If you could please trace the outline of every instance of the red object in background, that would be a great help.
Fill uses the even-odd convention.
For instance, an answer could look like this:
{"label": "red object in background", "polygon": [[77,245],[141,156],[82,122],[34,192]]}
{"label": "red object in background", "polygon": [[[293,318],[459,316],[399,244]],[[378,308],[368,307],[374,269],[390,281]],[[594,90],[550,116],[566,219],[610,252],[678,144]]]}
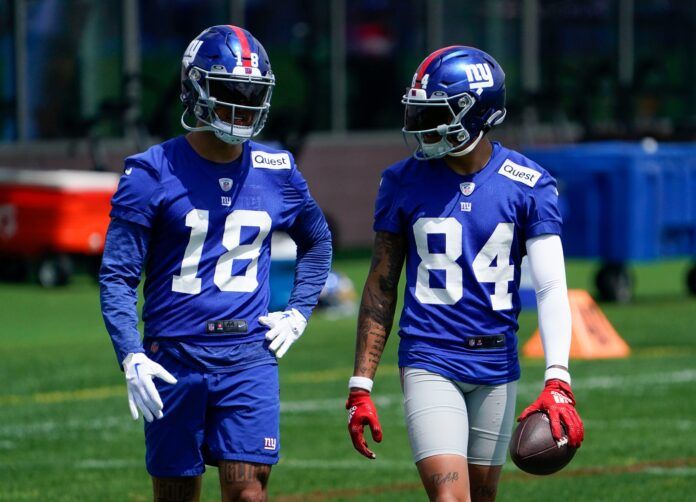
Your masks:
{"label": "red object in background", "polygon": [[45,171],[19,170],[0,168],[0,253],[27,257],[60,253],[96,256],[102,254],[106,232],[109,221],[110,200],[117,187],[119,174],[109,173],[63,170]]}

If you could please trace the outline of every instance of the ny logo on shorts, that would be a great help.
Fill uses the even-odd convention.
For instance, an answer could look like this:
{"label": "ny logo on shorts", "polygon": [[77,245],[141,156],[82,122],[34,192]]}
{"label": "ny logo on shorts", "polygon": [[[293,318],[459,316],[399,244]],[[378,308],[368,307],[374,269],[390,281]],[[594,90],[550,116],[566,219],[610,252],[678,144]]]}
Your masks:
{"label": "ny logo on shorts", "polygon": [[277,443],[276,438],[272,438],[266,437],[264,439],[264,450],[275,450],[276,448]]}

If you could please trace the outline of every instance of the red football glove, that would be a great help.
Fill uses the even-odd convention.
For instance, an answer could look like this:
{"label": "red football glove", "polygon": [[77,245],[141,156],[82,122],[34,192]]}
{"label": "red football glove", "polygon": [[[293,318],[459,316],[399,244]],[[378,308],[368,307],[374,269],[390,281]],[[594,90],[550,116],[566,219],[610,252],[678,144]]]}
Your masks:
{"label": "red football glove", "polygon": [[516,421],[521,421],[529,415],[538,411],[547,412],[550,422],[552,435],[557,442],[564,436],[561,422],[566,426],[569,447],[579,448],[584,438],[584,429],[583,424],[575,408],[575,400],[569,384],[559,379],[551,379],[546,382],[545,387],[535,402],[530,405],[522,412]]}
{"label": "red football glove", "polygon": [[366,424],[370,427],[373,440],[379,443],[382,439],[382,431],[375,406],[372,401],[369,392],[365,390],[351,390],[345,406],[349,413],[348,429],[354,446],[357,451],[366,457],[374,460],[377,456],[368,448],[363,433],[363,429]]}

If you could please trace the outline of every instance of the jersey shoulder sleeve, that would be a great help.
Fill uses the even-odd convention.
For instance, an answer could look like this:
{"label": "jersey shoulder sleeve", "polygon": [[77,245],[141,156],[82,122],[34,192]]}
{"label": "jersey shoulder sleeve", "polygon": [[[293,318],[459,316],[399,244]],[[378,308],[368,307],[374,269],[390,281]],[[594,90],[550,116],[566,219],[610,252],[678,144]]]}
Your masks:
{"label": "jersey shoulder sleeve", "polygon": [[293,155],[289,151],[254,142],[249,140],[249,157],[252,170],[261,175],[268,185],[273,185],[280,190],[289,201],[296,198],[304,199],[308,197],[308,190],[306,182],[299,171]]}
{"label": "jersey shoulder sleeve", "polygon": [[163,163],[167,161],[162,145],[156,145],[144,152],[127,158],[124,162],[124,170],[119,182],[118,188],[111,201],[112,209],[109,216],[138,224],[147,228],[151,228],[157,215],[158,209],[164,198],[164,192],[161,181]]}
{"label": "jersey shoulder sleeve", "polygon": [[273,174],[281,176],[289,176],[290,172],[296,168],[294,157],[289,151],[250,141],[249,142],[251,169],[265,170],[269,174]]}
{"label": "jersey shoulder sleeve", "polygon": [[383,171],[381,177],[375,207],[374,221],[373,228],[375,232],[382,231],[394,233],[402,233],[404,229],[405,216],[406,186],[405,180],[409,179],[411,172],[414,168],[414,162],[409,158],[392,165]]}
{"label": "jersey shoulder sleeve", "polygon": [[561,234],[562,220],[558,205],[558,193],[556,180],[548,171],[532,160],[517,152],[511,151],[508,157],[501,167],[499,173],[517,182],[524,192],[524,224],[525,240],[537,236],[547,234]]}
{"label": "jersey shoulder sleeve", "polygon": [[297,166],[294,157],[289,151],[249,141],[250,169],[254,171],[256,175],[260,175],[263,185],[274,193],[281,193],[283,198],[283,212],[287,217],[287,226],[292,225],[295,219],[305,205],[311,198],[307,183]]}
{"label": "jersey shoulder sleeve", "polygon": [[512,150],[506,149],[502,161],[497,169],[497,175],[507,178],[509,186],[514,187],[523,191],[533,190],[543,179],[551,177],[549,173],[539,165],[518,152]]}

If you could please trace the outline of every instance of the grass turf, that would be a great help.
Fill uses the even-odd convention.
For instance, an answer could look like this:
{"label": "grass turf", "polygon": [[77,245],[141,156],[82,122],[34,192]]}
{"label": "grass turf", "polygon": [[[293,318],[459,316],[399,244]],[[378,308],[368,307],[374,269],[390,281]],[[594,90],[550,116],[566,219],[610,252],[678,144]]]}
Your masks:
{"label": "grass turf", "polygon": [[[0,342],[0,500],[105,501],[151,501],[150,482],[144,468],[143,425],[130,419],[125,396],[125,386],[99,313],[97,287],[86,278],[64,289],[44,290],[32,285],[0,285],[3,324]],[[696,402],[693,391],[696,375],[696,299],[687,297],[683,283],[688,262],[676,261],[634,267],[637,279],[636,298],[630,305],[602,305],[603,310],[634,351],[628,360],[573,361],[574,388],[586,429],[586,441],[571,464],[557,475],[543,478],[523,474],[509,462],[504,469],[498,500],[640,500],[683,501],[696,489]],[[334,320],[317,313],[301,340],[281,362],[282,436],[281,463],[272,471],[270,499],[285,501],[324,500],[421,500],[425,499],[410,454],[401,408],[396,356],[397,335],[389,341],[374,390],[384,431],[384,443],[374,446],[379,458],[371,462],[354,452],[346,431],[345,395],[347,379],[352,370],[355,317]],[[543,366],[539,360],[523,360],[523,375],[519,387],[518,410],[535,398],[541,386]],[[591,289],[593,263],[572,261],[568,268],[569,286]],[[360,291],[369,263],[366,258],[342,258],[334,266],[350,275]],[[202,500],[219,500],[216,468],[207,469]],[[520,317],[520,337],[523,342],[536,327],[536,312],[524,311]]]}

